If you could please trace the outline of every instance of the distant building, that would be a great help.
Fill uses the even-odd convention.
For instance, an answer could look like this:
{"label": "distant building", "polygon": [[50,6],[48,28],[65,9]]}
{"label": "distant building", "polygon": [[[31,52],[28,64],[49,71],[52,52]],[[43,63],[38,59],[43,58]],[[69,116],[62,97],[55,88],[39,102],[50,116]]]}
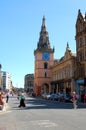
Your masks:
{"label": "distant building", "polygon": [[2,81],[1,85],[3,90],[8,90],[6,89],[11,90],[12,86],[12,83],[11,78],[9,73],[5,71],[1,71],[1,75]]}
{"label": "distant building", "polygon": [[33,91],[34,83],[34,74],[27,74],[26,76],[25,74],[24,83],[24,90],[28,92],[29,92]]}

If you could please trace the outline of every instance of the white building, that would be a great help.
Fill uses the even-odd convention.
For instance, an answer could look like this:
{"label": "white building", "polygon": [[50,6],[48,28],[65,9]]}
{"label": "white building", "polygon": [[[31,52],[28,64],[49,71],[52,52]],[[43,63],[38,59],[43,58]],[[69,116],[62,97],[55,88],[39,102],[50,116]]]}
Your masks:
{"label": "white building", "polygon": [[11,77],[9,73],[5,71],[1,71],[2,83],[2,89],[4,90],[9,89],[10,91],[11,87]]}

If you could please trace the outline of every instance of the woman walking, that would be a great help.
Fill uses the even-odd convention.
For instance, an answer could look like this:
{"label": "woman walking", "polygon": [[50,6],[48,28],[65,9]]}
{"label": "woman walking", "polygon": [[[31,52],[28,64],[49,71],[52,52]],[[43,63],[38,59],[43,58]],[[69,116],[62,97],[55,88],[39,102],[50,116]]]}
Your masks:
{"label": "woman walking", "polygon": [[77,99],[76,92],[73,92],[73,97],[72,95],[73,102],[73,106],[75,110],[77,107]]}
{"label": "woman walking", "polygon": [[7,91],[6,96],[6,103],[8,103],[9,97],[10,93],[9,95],[9,91]]}
{"label": "woman walking", "polygon": [[19,107],[25,107],[26,106],[25,103],[25,97],[23,92],[20,97],[20,103]]}
{"label": "woman walking", "polygon": [[5,110],[5,104],[4,99],[3,92],[0,92],[0,110]]}

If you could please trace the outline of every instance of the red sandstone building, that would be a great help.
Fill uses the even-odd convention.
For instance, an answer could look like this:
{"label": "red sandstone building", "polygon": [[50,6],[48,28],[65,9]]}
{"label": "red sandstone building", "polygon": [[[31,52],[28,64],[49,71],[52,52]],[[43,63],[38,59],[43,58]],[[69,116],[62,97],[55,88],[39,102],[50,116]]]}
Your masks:
{"label": "red sandstone building", "polygon": [[51,77],[50,72],[50,68],[53,64],[54,60],[53,53],[54,55],[54,48],[52,49],[50,45],[48,33],[46,29],[45,21],[45,17],[43,17],[41,29],[40,34],[39,40],[37,45],[37,49],[34,51],[35,61],[35,65],[34,80],[34,91],[37,95],[41,95],[41,93],[45,92],[49,92],[50,90],[50,83]]}
{"label": "red sandstone building", "polygon": [[52,49],[50,45],[48,33],[46,29],[45,21],[45,17],[43,17],[42,23],[39,40],[37,45],[37,49],[34,51],[35,61],[35,65],[34,70],[35,68],[34,75],[34,91],[36,94],[37,95],[41,95],[41,93],[46,92],[44,93],[57,92],[55,93],[62,92],[70,93],[73,91],[78,91],[76,92],[80,95],[82,95],[82,93],[86,93],[86,13],[84,16],[79,9],[76,23],[76,33],[75,37],[76,43],[76,54],[73,54],[71,51],[69,47],[69,44],[67,43],[66,51],[63,57],[62,58],[57,60],[58,62],[55,63],[54,54],[54,48]]}

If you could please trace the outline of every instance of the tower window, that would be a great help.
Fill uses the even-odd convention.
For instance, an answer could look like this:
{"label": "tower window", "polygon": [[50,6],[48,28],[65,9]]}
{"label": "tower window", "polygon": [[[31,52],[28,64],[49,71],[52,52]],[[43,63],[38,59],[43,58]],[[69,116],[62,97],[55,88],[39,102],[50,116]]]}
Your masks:
{"label": "tower window", "polygon": [[44,69],[47,69],[48,67],[48,63],[46,61],[44,64]]}
{"label": "tower window", "polygon": [[46,79],[47,75],[47,74],[46,71],[44,76]]}
{"label": "tower window", "polygon": [[82,45],[83,39],[81,37],[80,40],[80,48]]}
{"label": "tower window", "polygon": [[85,45],[86,43],[86,35],[85,37]]}

